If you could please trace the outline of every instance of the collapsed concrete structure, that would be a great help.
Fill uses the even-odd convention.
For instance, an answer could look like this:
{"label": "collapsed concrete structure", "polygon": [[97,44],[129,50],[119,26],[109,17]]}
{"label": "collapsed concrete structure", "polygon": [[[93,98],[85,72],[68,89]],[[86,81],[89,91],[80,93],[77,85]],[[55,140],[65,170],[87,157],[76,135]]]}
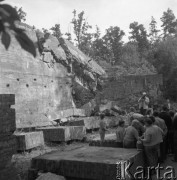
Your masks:
{"label": "collapsed concrete structure", "polygon": [[[15,107],[16,111],[16,124],[17,128],[33,127],[51,125],[50,121],[56,119],[71,116],[75,114],[83,114],[83,112],[76,109],[78,104],[84,104],[94,97],[94,92],[100,84],[99,77],[105,73],[103,69],[99,65],[76,48],[68,41],[61,38],[59,41],[56,37],[50,35],[46,37],[42,33],[34,31],[31,27],[20,23],[21,28],[26,30],[27,35],[32,39],[36,47],[37,55],[35,58],[29,53],[22,49],[12,34],[11,37],[11,43],[8,52],[1,43],[0,46],[0,55],[1,59],[0,64],[0,94],[15,94],[16,99],[16,103]],[[85,98],[79,99],[80,101],[76,102],[78,98],[73,98],[78,94],[82,94],[85,92],[90,95]]]}

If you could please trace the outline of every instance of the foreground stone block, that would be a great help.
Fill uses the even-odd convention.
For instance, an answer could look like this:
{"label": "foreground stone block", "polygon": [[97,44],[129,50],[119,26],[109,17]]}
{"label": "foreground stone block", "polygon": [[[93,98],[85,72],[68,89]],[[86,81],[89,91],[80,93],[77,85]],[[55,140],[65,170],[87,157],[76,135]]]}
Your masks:
{"label": "foreground stone block", "polygon": [[63,152],[59,151],[54,152],[43,155],[32,159],[31,167],[39,171],[51,172],[57,174],[71,178],[77,178],[101,180],[115,180],[119,178],[124,174],[124,170],[120,163],[125,161],[126,163],[131,162],[132,164],[130,171],[133,175],[137,166],[144,166],[143,158],[143,154],[135,149],[131,149],[98,147],[90,147],[86,146],[81,148]]}
{"label": "foreground stone block", "polygon": [[18,174],[16,168],[15,169],[12,165],[4,169],[0,170],[0,180],[20,180],[21,179]]}
{"label": "foreground stone block", "polygon": [[59,126],[57,127],[48,127],[40,128],[36,128],[37,131],[43,131],[44,136],[44,140],[47,141],[54,141],[59,142],[59,141],[63,142],[71,140],[82,140],[84,137],[86,133],[85,128],[84,126]]}
{"label": "foreground stone block", "polygon": [[15,134],[17,141],[17,150],[18,150],[22,151],[31,149],[39,146],[43,146],[44,144],[44,139],[43,132],[41,131],[37,132],[32,132]]}
{"label": "foreground stone block", "polygon": [[89,146],[94,146],[109,147],[118,147],[118,145],[116,141],[116,134],[115,133],[113,134],[106,134],[105,136],[105,140],[102,144],[100,140],[100,136],[99,136],[95,138],[89,142]]}

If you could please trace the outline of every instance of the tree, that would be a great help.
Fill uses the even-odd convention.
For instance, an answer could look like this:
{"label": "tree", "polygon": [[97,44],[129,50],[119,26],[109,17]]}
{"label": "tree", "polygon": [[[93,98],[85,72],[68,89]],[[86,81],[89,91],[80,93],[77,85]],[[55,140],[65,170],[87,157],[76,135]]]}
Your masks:
{"label": "tree", "polygon": [[56,39],[59,39],[62,35],[60,28],[60,24],[54,24],[56,25],[49,29],[52,31],[52,35],[58,38]]}
{"label": "tree", "polygon": [[111,61],[109,53],[109,50],[108,50],[106,45],[105,44],[104,40],[100,37],[101,35],[101,34],[100,30],[98,26],[96,26],[96,32],[94,33],[93,34],[92,49],[91,47],[92,51],[91,56],[96,60],[98,61],[103,60],[110,62]]}
{"label": "tree", "polygon": [[149,35],[151,44],[154,44],[159,38],[158,34],[160,30],[157,29],[157,23],[153,16],[151,17],[151,21],[149,25],[150,25],[150,31]]}
{"label": "tree", "polygon": [[103,36],[103,40],[105,45],[109,51],[109,54],[111,58],[111,62],[112,64],[119,63],[121,61],[122,49],[123,43],[122,39],[125,34],[119,27],[115,26],[115,27],[112,26],[106,30],[106,34]]}
{"label": "tree", "polygon": [[127,43],[123,46],[122,61],[122,62],[128,66],[132,66],[133,65],[138,66],[136,65],[140,64],[140,55],[138,49],[137,43],[129,42]]}
{"label": "tree", "polygon": [[2,43],[8,51],[9,45],[10,47],[11,38],[10,34],[13,33],[14,35],[14,36],[19,43],[22,48],[30,53],[34,56],[36,56],[36,50],[34,44],[25,33],[25,30],[21,29],[17,27],[16,22],[20,21],[20,19],[16,9],[7,4],[2,4],[1,2],[4,0],[0,0],[0,28],[1,41]]}
{"label": "tree", "polygon": [[84,53],[89,54],[91,46],[92,36],[93,38],[92,33],[87,32],[93,27],[91,26],[90,26],[84,17],[84,11],[80,12],[77,16],[77,13],[75,9],[73,12],[73,14],[74,16],[71,22],[73,24],[74,28],[74,33],[76,37],[75,42],[76,40],[78,48],[84,52]]}
{"label": "tree", "polygon": [[177,39],[173,37],[168,37],[163,41],[159,42],[156,49],[157,49],[155,53],[154,52],[154,57],[155,61],[153,63],[156,68],[158,71],[158,73],[163,75],[164,83],[164,95],[170,97],[175,100],[177,100],[177,96],[176,91],[177,93],[177,88],[176,83],[177,85],[177,78],[176,80],[177,74],[177,53],[176,49],[177,45]]}
{"label": "tree", "polygon": [[164,37],[165,39],[168,35],[172,35],[175,34],[177,27],[177,21],[175,16],[172,10],[168,8],[166,12],[163,12],[163,16],[161,17],[162,25]]}
{"label": "tree", "polygon": [[148,49],[149,45],[148,37],[147,32],[143,25],[142,24],[138,24],[138,22],[135,22],[131,23],[129,27],[132,31],[130,32],[131,36],[129,38],[138,44],[139,51],[142,56],[144,52]]}
{"label": "tree", "polygon": [[19,8],[15,6],[15,8],[18,14],[20,21],[26,22],[24,21],[26,21],[26,17],[27,13],[23,11],[22,7]]}

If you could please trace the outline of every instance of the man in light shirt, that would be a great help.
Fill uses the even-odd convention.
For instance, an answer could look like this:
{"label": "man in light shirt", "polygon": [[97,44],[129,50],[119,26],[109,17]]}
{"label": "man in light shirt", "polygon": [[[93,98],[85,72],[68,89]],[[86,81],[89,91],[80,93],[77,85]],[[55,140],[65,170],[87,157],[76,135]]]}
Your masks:
{"label": "man in light shirt", "polygon": [[140,113],[143,115],[146,115],[146,113],[149,107],[148,108],[149,102],[149,98],[147,96],[146,92],[143,92],[142,97],[138,100]]}

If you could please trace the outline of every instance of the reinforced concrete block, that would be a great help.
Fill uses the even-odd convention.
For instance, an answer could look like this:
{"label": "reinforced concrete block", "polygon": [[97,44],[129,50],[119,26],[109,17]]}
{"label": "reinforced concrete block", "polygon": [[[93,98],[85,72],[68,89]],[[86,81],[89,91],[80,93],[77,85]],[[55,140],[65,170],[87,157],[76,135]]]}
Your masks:
{"label": "reinforced concrete block", "polygon": [[17,141],[17,150],[22,150],[20,151],[27,150],[40,146],[43,146],[44,144],[44,139],[43,132],[41,131],[37,131],[39,132],[33,132],[23,133],[15,134]]}
{"label": "reinforced concrete block", "polygon": [[123,177],[125,169],[124,165],[129,162],[132,163],[129,171],[133,176],[136,171],[136,167],[140,166],[144,166],[143,155],[142,151],[140,152],[135,149],[114,148],[108,147],[96,147],[87,146],[80,148],[69,151],[57,151],[40,156],[32,159],[31,168],[37,169],[39,171],[51,172],[57,174],[71,178],[75,179],[82,179],[97,180],[95,179],[102,180],[109,180],[124,179],[127,177]]}
{"label": "reinforced concrete block", "polygon": [[86,133],[85,131],[85,127],[83,126],[59,126],[57,127],[48,127],[40,128],[36,128],[37,131],[43,131],[44,136],[44,140],[47,141],[65,142],[66,141],[79,139],[78,140],[84,139],[82,138],[84,137]]}

